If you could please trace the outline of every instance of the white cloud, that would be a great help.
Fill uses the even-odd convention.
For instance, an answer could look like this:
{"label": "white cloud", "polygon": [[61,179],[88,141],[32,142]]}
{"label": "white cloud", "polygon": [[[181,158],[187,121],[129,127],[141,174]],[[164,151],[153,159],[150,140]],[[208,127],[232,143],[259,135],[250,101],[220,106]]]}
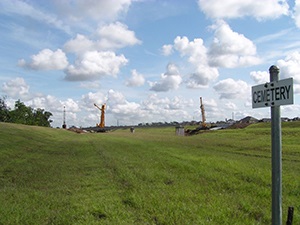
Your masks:
{"label": "white cloud", "polygon": [[110,103],[110,105],[121,104],[126,104],[127,101],[125,97],[121,92],[115,91],[112,89],[111,88],[108,92],[108,100]]}
{"label": "white cloud", "polygon": [[251,92],[250,91],[250,86],[245,82],[241,80],[234,80],[230,78],[227,79],[223,80],[222,80],[216,83],[213,88],[214,88],[216,92],[220,95],[220,99],[234,99],[238,98],[240,99],[244,99],[248,98]]}
{"label": "white cloud", "polygon": [[213,18],[238,18],[246,16],[251,16],[259,20],[266,19],[274,19],[279,17],[283,15],[288,15],[289,6],[286,0],[265,0],[261,1],[245,0],[242,1],[238,0],[216,0],[212,1],[204,0],[198,0],[198,4],[200,8],[208,17]]}
{"label": "white cloud", "polygon": [[295,0],[295,4],[294,9],[293,17],[295,21],[297,27],[300,28],[300,0]]}
{"label": "white cloud", "polygon": [[155,120],[160,122],[165,121],[172,121],[177,120],[174,118],[178,118],[182,119],[187,118],[191,119],[189,113],[185,110],[191,108],[195,105],[194,104],[193,100],[191,100],[185,99],[181,97],[175,96],[171,99],[167,97],[162,98],[156,94],[152,94],[150,95],[141,104],[142,108],[147,116],[147,118],[149,118],[153,121]]}
{"label": "white cloud", "polygon": [[65,80],[75,81],[94,80],[100,77],[105,76],[111,76],[116,77],[119,72],[121,67],[127,64],[128,60],[122,55],[117,55],[113,52],[109,51],[103,52],[94,51],[90,51],[85,53],[77,58],[75,62],[75,65],[71,65],[65,70],[66,74]]}
{"label": "white cloud", "polygon": [[98,32],[97,32],[100,38],[100,39],[97,43],[98,48],[101,49],[105,50],[110,49],[117,49],[122,48],[128,46],[132,46],[137,44],[141,44],[141,41],[136,38],[134,32],[130,30],[129,31],[126,25],[119,22],[116,22],[100,28],[99,28]]}
{"label": "white cloud", "polygon": [[[120,120],[120,124],[128,124],[126,125],[141,123],[141,122],[168,121],[174,121],[178,118],[182,119],[187,118],[191,118],[190,114],[185,110],[193,107],[194,103],[190,98],[189,100],[175,95],[172,99],[165,97],[158,96],[157,94],[151,94],[148,98],[144,100],[140,103],[128,101],[124,95],[121,92],[110,89],[108,92],[106,97],[105,95],[105,103],[107,104],[106,117],[107,119]],[[85,121],[93,124],[99,120],[96,108],[92,106],[93,102],[97,101],[99,105],[104,103],[104,96],[101,92],[91,93],[91,92],[82,97],[81,106],[86,107],[86,109],[90,106],[89,112],[90,110],[91,114],[85,116]]]}
{"label": "white cloud", "polygon": [[73,112],[78,112],[80,111],[80,107],[78,103],[72,99],[70,98],[66,99],[68,100],[60,101],[61,105],[65,106],[66,108],[66,110],[67,108],[70,113],[70,111]]}
{"label": "white cloud", "polygon": [[77,119],[77,115],[80,111],[78,103],[76,102],[72,99],[68,99],[64,101],[60,100],[53,96],[49,95],[45,96],[41,96],[35,97],[31,99],[26,102],[24,102],[25,104],[34,108],[39,108],[43,109],[52,113],[52,116],[49,118],[54,121],[51,124],[51,126],[56,127],[60,127],[63,123],[63,115],[64,107],[65,105],[66,115],[66,122],[68,126],[78,123]]}
{"label": "white cloud", "polygon": [[90,40],[83,35],[79,34],[78,33],[75,39],[72,39],[65,43],[64,48],[66,52],[82,53],[88,51],[93,50],[94,46],[94,45],[93,41]]}
{"label": "white cloud", "polygon": [[117,119],[121,119],[122,117],[122,123],[129,124],[136,124],[138,120],[146,116],[146,112],[144,112],[141,108],[140,104],[133,102],[131,102],[127,101],[125,97],[121,92],[115,91],[111,89],[111,90],[108,91],[107,101],[108,107],[109,105],[108,112],[110,113]]}
{"label": "white cloud", "polygon": [[270,81],[269,77],[269,73],[266,71],[252,71],[251,73],[250,71],[250,76],[253,81],[257,84],[262,84]]}
{"label": "white cloud", "polygon": [[59,100],[55,97],[50,95],[45,95],[47,96],[41,96],[35,97],[27,101],[28,104],[34,108],[38,108],[47,109],[47,111],[55,112],[59,111],[63,111],[63,105],[61,105]]}
{"label": "white cloud", "polygon": [[171,45],[163,45],[162,49],[161,50],[161,51],[164,56],[168,56],[172,54],[173,50],[173,46]]}
{"label": "white cloud", "polygon": [[294,81],[294,83],[299,84],[300,84],[300,52],[296,51],[298,52],[294,52],[286,56],[286,58],[277,61],[277,65],[279,66],[280,70],[280,74],[281,78],[286,78],[293,77]]}
{"label": "white cloud", "polygon": [[189,79],[187,82],[187,87],[190,88],[196,89],[201,88],[207,88],[209,83],[209,82],[213,81],[218,78],[219,74],[218,70],[214,67],[210,67],[206,65],[199,65],[196,69],[196,71],[190,75]]}
{"label": "white cloud", "polygon": [[231,102],[228,102],[224,104],[224,109],[229,111],[233,111],[238,109],[238,108],[235,103]]}
{"label": "white cloud", "polygon": [[6,93],[9,97],[22,99],[26,99],[28,98],[30,93],[29,92],[30,87],[29,86],[25,81],[23,78],[19,77],[16,78],[11,80],[7,82],[4,82],[2,87],[2,91]]}
{"label": "white cloud", "polygon": [[160,92],[165,92],[171,90],[177,89],[181,83],[182,81],[182,79],[178,69],[176,66],[176,65],[169,63],[171,64],[168,64],[166,73],[162,74],[161,75],[161,80],[157,82],[149,82],[150,86],[151,86],[150,90]]}
{"label": "white cloud", "polygon": [[293,86],[293,90],[295,94],[300,94],[300,84],[294,84]]}
{"label": "white cloud", "polygon": [[105,103],[107,101],[107,97],[101,92],[97,92],[93,93],[94,92],[88,92],[88,93],[82,96],[81,101],[82,102],[81,104],[85,109],[85,110],[89,111],[94,110],[94,103],[98,104],[96,105],[101,105]]}
{"label": "white cloud", "polygon": [[213,67],[208,64],[207,51],[206,47],[205,47],[202,39],[194,39],[194,41],[189,41],[188,37],[181,37],[177,36],[174,41],[174,48],[183,56],[188,56],[188,60],[194,68],[194,72],[192,72],[190,78],[187,82],[187,86],[190,88],[195,88],[206,87],[212,81],[216,79],[219,75],[217,68]]}
{"label": "white cloud", "polygon": [[103,26],[99,27],[96,33],[96,37],[93,41],[84,35],[78,33],[75,38],[70,40],[64,44],[64,48],[67,52],[71,52],[79,54],[89,51],[95,50],[99,51],[114,50],[134,45],[141,44],[141,41],[136,38],[134,31],[129,30],[126,25],[119,22],[115,22],[108,25]]}
{"label": "white cloud", "polygon": [[82,97],[79,101],[75,101],[74,99],[60,100],[53,96],[44,96],[36,97],[25,103],[28,105],[38,108],[42,108],[53,113],[53,117],[50,118],[55,121],[51,124],[54,126],[61,126],[63,119],[63,106],[65,106],[66,112],[67,126],[79,124],[86,126],[92,126],[99,121],[99,111],[92,105],[95,103],[99,105],[105,103],[107,104],[106,117],[106,121],[110,120],[120,120],[120,124],[124,125],[125,124],[129,125],[147,121],[147,122],[162,121],[176,121],[178,118],[183,119],[190,119],[191,117],[186,109],[194,107],[194,103],[192,100],[188,100],[181,97],[175,96],[171,99],[166,97],[161,97],[156,94],[152,94],[146,99],[140,103],[128,101],[122,93],[111,89],[107,94],[99,92],[94,93],[90,92],[82,96]]}
{"label": "white cloud", "polygon": [[188,56],[188,60],[191,64],[195,65],[198,63],[200,63],[205,64],[207,61],[207,57],[206,55],[207,51],[206,47],[205,47],[202,39],[200,38],[194,39],[194,41],[188,41],[190,40],[186,37],[181,37],[177,36],[174,41],[174,48],[183,56]]}
{"label": "white cloud", "polygon": [[135,87],[144,85],[145,81],[145,79],[143,75],[138,73],[136,70],[132,70],[131,72],[131,76],[125,83],[125,85],[131,87]]}
{"label": "white cloud", "polygon": [[34,93],[29,93],[29,87],[23,78],[18,77],[18,78],[12,80],[3,84],[2,92],[3,91],[8,94],[8,101],[13,108],[13,103],[16,99],[20,99],[26,105],[31,107],[35,109],[40,108],[50,112],[54,115],[50,118],[55,122],[51,125],[58,125],[62,124],[63,114],[63,106],[66,106],[67,116],[69,121],[76,122],[77,113],[81,111],[80,106],[76,101],[70,98],[66,100],[60,100],[55,97],[51,95],[46,95]]}
{"label": "white cloud", "polygon": [[[203,103],[205,111],[205,116],[207,121],[214,121],[215,118],[225,118],[228,110],[226,107],[226,105],[221,105],[221,107],[219,107],[219,103],[214,99],[208,98],[203,98]],[[197,112],[199,120],[202,120],[201,116],[202,114],[199,106],[199,110],[198,108]],[[200,106],[200,104],[198,105]]]}
{"label": "white cloud", "polygon": [[247,39],[244,35],[237,33],[232,30],[228,24],[223,21],[219,21],[212,27],[215,31],[215,36],[210,48],[209,53],[209,61],[210,65],[217,67],[233,68],[238,67],[245,66],[249,66],[258,64],[262,61],[256,56],[256,47],[251,40]]}
{"label": "white cloud", "polygon": [[19,60],[19,61],[18,65],[24,67],[29,68],[35,70],[61,70],[67,67],[68,65],[68,61],[66,56],[64,52],[60,49],[59,49],[54,52],[49,49],[45,49],[41,51],[36,55],[32,55],[31,58],[31,62],[27,63],[24,59]]}

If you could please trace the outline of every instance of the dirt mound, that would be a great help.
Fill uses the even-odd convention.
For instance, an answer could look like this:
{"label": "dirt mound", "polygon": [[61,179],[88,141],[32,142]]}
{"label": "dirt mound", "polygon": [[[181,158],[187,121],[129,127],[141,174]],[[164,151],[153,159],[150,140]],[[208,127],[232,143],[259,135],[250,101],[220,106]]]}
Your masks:
{"label": "dirt mound", "polygon": [[73,132],[80,133],[85,133],[87,132],[79,128],[74,127],[70,127],[68,130]]}

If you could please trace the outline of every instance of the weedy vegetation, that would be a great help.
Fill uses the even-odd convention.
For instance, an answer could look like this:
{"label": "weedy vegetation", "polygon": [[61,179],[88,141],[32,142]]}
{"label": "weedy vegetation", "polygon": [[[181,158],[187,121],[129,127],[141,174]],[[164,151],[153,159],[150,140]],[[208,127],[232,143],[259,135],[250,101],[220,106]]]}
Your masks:
{"label": "weedy vegetation", "polygon": [[[127,129],[121,129],[107,133],[79,134],[65,130],[4,123],[0,123],[0,224],[114,224],[118,225],[145,224],[161,225],[204,224],[250,224],[271,224],[271,167],[270,124],[255,124],[243,129],[232,129],[204,132],[194,136],[175,136],[175,127],[159,128],[136,128],[133,134]],[[294,224],[300,224],[300,149],[299,144],[300,122],[282,123],[283,169],[283,219],[286,219],[288,206],[294,206]]]}

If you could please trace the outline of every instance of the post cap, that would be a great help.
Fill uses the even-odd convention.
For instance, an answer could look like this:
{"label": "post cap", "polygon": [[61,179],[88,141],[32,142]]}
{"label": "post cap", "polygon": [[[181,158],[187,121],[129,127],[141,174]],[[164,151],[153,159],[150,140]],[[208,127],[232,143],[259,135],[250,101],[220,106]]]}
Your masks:
{"label": "post cap", "polygon": [[279,67],[275,66],[277,65],[273,65],[269,68],[269,72],[272,73],[279,73],[279,69],[280,71]]}

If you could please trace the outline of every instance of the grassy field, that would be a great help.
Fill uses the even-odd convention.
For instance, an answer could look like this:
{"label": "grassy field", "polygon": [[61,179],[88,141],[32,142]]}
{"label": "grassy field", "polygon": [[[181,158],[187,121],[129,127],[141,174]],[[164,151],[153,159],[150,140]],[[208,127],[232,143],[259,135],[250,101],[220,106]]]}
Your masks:
{"label": "grassy field", "polygon": [[[175,128],[136,128],[134,133],[122,129],[108,133],[86,134],[78,134],[64,130],[0,123],[0,224],[40,224],[110,224],[115,225],[148,224],[158,225],[235,224],[240,225],[271,224],[271,165],[270,124],[256,124],[243,129],[212,131],[193,136],[183,137],[175,136]],[[300,224],[300,123],[283,123],[283,224],[286,220],[288,206],[295,206],[294,224]]]}

